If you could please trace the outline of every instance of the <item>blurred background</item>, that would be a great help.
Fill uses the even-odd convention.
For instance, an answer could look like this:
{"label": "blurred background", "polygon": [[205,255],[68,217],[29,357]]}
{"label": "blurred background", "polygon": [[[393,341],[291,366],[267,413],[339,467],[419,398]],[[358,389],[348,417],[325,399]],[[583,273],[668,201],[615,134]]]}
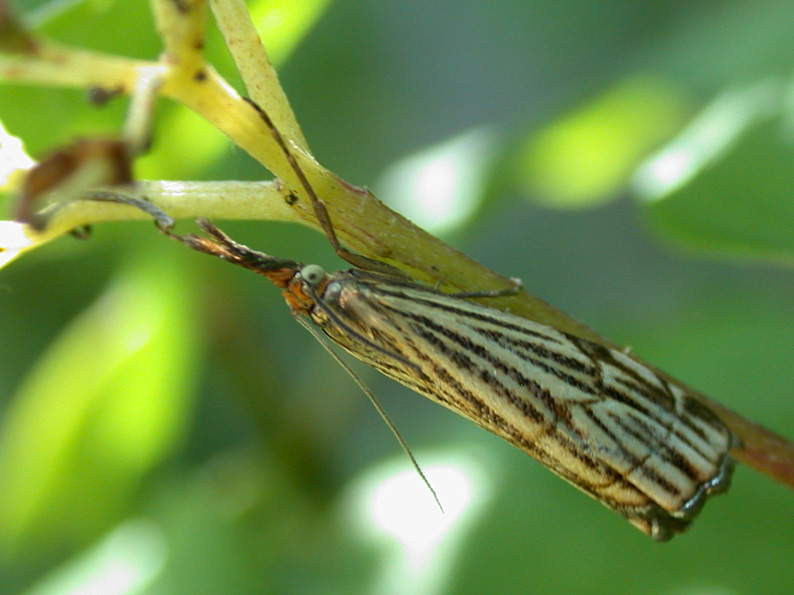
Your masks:
{"label": "blurred background", "polygon": [[[381,593],[624,593],[714,595],[789,592],[794,586],[794,493],[745,467],[738,467],[730,493],[711,500],[689,532],[660,546],[516,449],[362,366],[355,366],[399,428],[447,509],[442,516],[384,424],[351,380],[291,318],[277,291],[257,276],[194,253],[157,235],[150,223],[96,225],[88,242],[65,236],[0,270],[0,593],[50,594]],[[522,278],[527,289],[712,397],[783,435],[794,438],[794,166],[794,4],[785,0],[726,1],[508,0],[496,3],[326,0],[248,2],[305,133],[319,161],[352,183],[369,185],[386,203],[501,274]],[[15,2],[37,30],[65,43],[153,60],[161,49],[145,1]],[[137,164],[140,179],[264,179],[268,173],[187,110],[162,102],[152,151]],[[117,131],[123,120],[125,100],[91,108],[79,91],[2,86],[0,121],[35,157],[77,136]],[[237,240],[279,256],[342,268],[323,236],[298,226],[265,222],[222,222]],[[243,90],[212,24],[208,52],[222,73]]]}

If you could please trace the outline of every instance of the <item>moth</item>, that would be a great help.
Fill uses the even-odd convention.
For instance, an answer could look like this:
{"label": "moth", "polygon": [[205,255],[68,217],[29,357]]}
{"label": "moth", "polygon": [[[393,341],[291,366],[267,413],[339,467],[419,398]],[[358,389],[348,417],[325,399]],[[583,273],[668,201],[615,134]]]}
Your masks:
{"label": "moth", "polygon": [[200,223],[207,236],[168,234],[195,249],[258,272],[279,287],[294,316],[319,328],[333,343],[377,370],[500,437],[536,459],[558,475],[619,514],[655,540],[665,541],[688,527],[710,495],[728,490],[734,464],[729,452],[739,441],[712,410],[691,396],[685,385],[661,377],[650,367],[623,352],[471,300],[501,294],[505,291],[447,294],[416,283],[390,267],[351,252],[340,245],[324,205],[301,170],[288,145],[265,111],[252,104],[267,124],[309,198],[333,248],[355,268],[328,274],[320,266],[273,257],[235,242],[207,220]]}

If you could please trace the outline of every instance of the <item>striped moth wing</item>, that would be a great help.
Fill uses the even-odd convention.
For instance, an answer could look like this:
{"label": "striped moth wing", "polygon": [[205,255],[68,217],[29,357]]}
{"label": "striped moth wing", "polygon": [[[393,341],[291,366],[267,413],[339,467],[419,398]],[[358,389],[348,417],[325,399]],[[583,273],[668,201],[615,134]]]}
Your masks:
{"label": "striped moth wing", "polygon": [[419,286],[409,281],[358,270],[332,274],[317,288],[315,305],[303,311],[338,345],[388,376],[510,442],[583,491],[613,509],[654,539],[664,541],[687,528],[709,495],[727,490],[734,465],[728,453],[736,441],[731,431],[708,408],[689,395],[687,389],[666,380],[625,353],[472,301]]}

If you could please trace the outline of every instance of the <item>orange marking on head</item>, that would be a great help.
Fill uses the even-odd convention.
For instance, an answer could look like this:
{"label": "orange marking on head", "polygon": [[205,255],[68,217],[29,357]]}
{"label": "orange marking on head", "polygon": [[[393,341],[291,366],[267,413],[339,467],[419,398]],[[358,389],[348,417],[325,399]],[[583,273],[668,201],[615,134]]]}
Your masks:
{"label": "orange marking on head", "polygon": [[285,291],[288,291],[288,286],[292,284],[293,279],[296,279],[298,270],[288,267],[279,269],[265,272],[260,271],[256,271],[265,276],[278,287]]}
{"label": "orange marking on head", "polygon": [[[315,299],[304,291],[304,282],[299,275],[294,275],[282,286],[282,293],[285,300],[293,310],[307,315],[315,302]],[[313,293],[316,295],[321,295],[330,281],[327,277],[315,287]]]}

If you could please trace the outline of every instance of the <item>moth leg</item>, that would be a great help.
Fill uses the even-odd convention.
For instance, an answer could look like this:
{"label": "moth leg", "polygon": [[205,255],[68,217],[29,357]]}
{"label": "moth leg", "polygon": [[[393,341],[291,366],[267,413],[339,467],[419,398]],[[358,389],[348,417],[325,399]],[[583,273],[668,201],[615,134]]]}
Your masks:
{"label": "moth leg", "polygon": [[158,229],[167,234],[172,230],[175,225],[175,220],[161,209],[144,197],[139,197],[106,191],[93,191],[86,194],[83,200],[99,202],[108,202],[127,205],[137,208],[146,213],[152,216]]}
{"label": "moth leg", "polygon": [[282,151],[290,167],[293,171],[305,193],[311,201],[313,209],[320,225],[337,255],[350,264],[360,269],[387,274],[392,276],[407,277],[402,271],[388,264],[351,251],[341,245],[331,221],[326,205],[318,196],[288,145],[287,141],[275,125],[268,113],[260,106],[248,98],[244,99],[255,109],[270,131],[272,136]]}
{"label": "moth leg", "polygon": [[338,239],[325,204],[312,190],[310,195],[315,213],[322,228],[336,254],[345,261],[354,266],[361,269],[405,278],[409,277],[404,272],[397,268],[384,262],[353,252],[342,246]]}

